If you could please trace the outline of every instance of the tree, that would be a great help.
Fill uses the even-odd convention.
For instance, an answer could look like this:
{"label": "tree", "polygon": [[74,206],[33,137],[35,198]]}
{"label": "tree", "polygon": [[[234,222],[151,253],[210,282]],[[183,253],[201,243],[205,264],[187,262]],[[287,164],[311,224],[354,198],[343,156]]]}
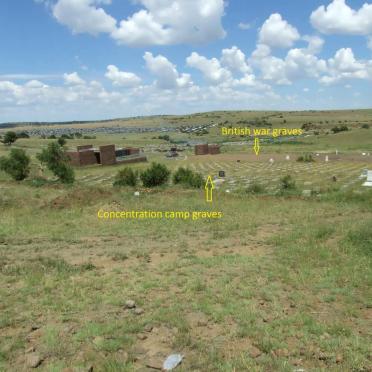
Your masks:
{"label": "tree", "polygon": [[57,139],[57,141],[60,146],[63,147],[67,142],[65,138],[61,137]]}
{"label": "tree", "polygon": [[52,171],[55,176],[57,176],[62,183],[73,183],[75,179],[74,172],[73,168],[70,166],[69,161],[64,149],[57,142],[53,142],[48,144],[47,148],[43,149],[41,153],[37,154],[37,158],[41,163],[45,164],[50,171]]}
{"label": "tree", "polygon": [[2,141],[5,145],[10,145],[16,141],[17,139],[17,135],[16,133],[12,131],[7,131],[9,132],[6,132]]}
{"label": "tree", "polygon": [[145,187],[153,187],[160,186],[167,183],[169,179],[171,173],[166,166],[159,163],[152,163],[152,165],[142,173],[140,177]]}
{"label": "tree", "polygon": [[27,155],[25,151],[21,149],[12,149],[10,152],[9,157],[4,157],[0,158],[0,169],[10,175],[14,180],[19,181],[23,180],[28,177],[30,170],[30,159]]}

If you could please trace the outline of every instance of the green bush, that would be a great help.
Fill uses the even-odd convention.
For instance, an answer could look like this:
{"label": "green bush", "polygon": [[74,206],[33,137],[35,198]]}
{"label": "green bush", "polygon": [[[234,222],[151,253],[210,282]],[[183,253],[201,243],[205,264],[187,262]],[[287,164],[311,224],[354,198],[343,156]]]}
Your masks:
{"label": "green bush", "polygon": [[263,185],[260,184],[256,182],[249,185],[249,186],[246,190],[247,193],[250,194],[261,194],[265,192],[266,191]]}
{"label": "green bush", "polygon": [[14,143],[17,139],[17,135],[16,133],[12,131],[7,131],[9,132],[6,132],[2,141],[5,145],[10,145]]}
{"label": "green bush", "polygon": [[58,177],[61,182],[68,184],[73,183],[75,179],[74,175],[74,171],[70,165],[69,161],[64,149],[57,142],[53,142],[48,144],[47,148],[43,149],[41,153],[37,154],[37,158],[41,163],[46,164],[47,168],[52,171],[54,175]]}
{"label": "green bush", "polygon": [[345,131],[349,131],[349,128],[345,125],[339,125],[341,126],[336,126],[331,129],[334,134],[335,134]]}
{"label": "green bush", "polygon": [[65,138],[61,137],[57,139],[57,141],[59,145],[63,147],[67,142]]}
{"label": "green bush", "polygon": [[30,170],[30,159],[27,155],[24,150],[20,149],[12,149],[10,152],[9,157],[4,157],[0,158],[0,169],[10,175],[14,180],[19,181],[23,180],[28,177]]}
{"label": "green bush", "polygon": [[171,173],[166,166],[158,163],[152,163],[150,167],[141,173],[140,177],[145,187],[154,187],[163,185],[167,183],[169,179]]}
{"label": "green bush", "polygon": [[370,125],[366,123],[362,125],[361,128],[364,129],[370,129]]}
{"label": "green bush", "polygon": [[197,188],[201,188],[203,186],[204,180],[202,176],[198,173],[194,172],[191,170],[187,168],[180,167],[176,172],[173,177],[173,183],[176,184],[180,184],[187,187]]}
{"label": "green bush", "polygon": [[314,159],[312,154],[306,154],[299,156],[297,159],[298,162],[315,162],[315,159]]}
{"label": "green bush", "polygon": [[296,183],[292,176],[290,175],[286,175],[280,179],[280,187],[282,191],[286,191],[295,190],[296,188]]}
{"label": "green bush", "polygon": [[113,185],[116,186],[130,186],[134,187],[137,185],[138,181],[138,172],[133,170],[132,168],[126,167],[118,172],[115,178]]}

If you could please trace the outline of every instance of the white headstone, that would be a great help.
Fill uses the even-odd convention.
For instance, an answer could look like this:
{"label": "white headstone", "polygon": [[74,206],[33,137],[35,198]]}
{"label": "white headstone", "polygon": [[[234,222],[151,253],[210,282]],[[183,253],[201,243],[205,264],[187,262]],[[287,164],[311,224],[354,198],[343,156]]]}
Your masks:
{"label": "white headstone", "polygon": [[286,157],[287,162],[288,161],[290,160],[290,156],[288,154]]}
{"label": "white headstone", "polygon": [[136,197],[140,196],[140,194],[137,190],[134,194],[134,196],[138,196]]}
{"label": "white headstone", "polygon": [[329,157],[328,154],[325,158],[325,162],[329,162]]}
{"label": "white headstone", "polygon": [[367,180],[363,185],[363,186],[368,187],[372,187],[372,171],[368,170],[367,175]]}
{"label": "white headstone", "polygon": [[272,165],[274,163],[274,159],[273,158],[269,158],[271,159],[269,160]]}

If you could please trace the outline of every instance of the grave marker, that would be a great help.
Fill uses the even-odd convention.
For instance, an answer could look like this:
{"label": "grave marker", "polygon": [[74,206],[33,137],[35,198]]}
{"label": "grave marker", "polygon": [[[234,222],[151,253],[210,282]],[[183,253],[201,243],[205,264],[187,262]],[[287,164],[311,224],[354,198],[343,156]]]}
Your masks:
{"label": "grave marker", "polygon": [[369,170],[367,173],[367,181],[362,185],[365,187],[372,187],[372,171]]}

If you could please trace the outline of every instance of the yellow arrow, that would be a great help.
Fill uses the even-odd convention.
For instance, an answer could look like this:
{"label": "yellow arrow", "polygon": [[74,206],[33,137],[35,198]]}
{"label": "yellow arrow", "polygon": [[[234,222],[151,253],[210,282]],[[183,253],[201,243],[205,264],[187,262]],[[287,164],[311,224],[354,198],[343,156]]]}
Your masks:
{"label": "yellow arrow", "polygon": [[206,182],[205,188],[206,192],[206,201],[208,202],[212,202],[213,198],[213,191],[215,187],[214,183],[211,176],[208,176],[208,178]]}
{"label": "yellow arrow", "polygon": [[255,138],[254,149],[255,152],[258,157],[260,150],[260,142],[259,138]]}

